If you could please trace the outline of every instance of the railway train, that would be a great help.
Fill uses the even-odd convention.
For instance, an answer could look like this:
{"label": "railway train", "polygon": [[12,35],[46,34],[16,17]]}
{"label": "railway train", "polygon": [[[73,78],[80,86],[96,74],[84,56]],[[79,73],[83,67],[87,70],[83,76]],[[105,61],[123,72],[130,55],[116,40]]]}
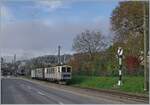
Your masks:
{"label": "railway train", "polygon": [[31,70],[31,78],[34,79],[39,79],[53,81],[60,83],[66,84],[68,80],[70,80],[72,76],[72,67],[68,65],[60,65],[51,67],[43,68],[38,68]]}

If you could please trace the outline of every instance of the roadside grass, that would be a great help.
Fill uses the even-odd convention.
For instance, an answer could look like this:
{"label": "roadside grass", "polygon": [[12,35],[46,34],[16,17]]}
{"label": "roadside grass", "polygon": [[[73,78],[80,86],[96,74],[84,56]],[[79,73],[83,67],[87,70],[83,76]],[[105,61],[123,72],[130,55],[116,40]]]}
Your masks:
{"label": "roadside grass", "polygon": [[[117,86],[118,78],[119,77],[108,77],[92,76],[85,76],[73,75],[71,80],[69,82],[68,80],[70,86],[76,86],[88,88],[101,89],[116,90],[126,92],[141,94],[148,94],[148,92],[145,92],[144,89],[144,77],[142,76],[124,76],[122,77],[123,85],[119,87]],[[29,76],[22,76],[28,79],[31,79],[31,77]]]}
{"label": "roadside grass", "polygon": [[123,77],[123,85],[119,87],[117,85],[118,77],[104,77],[88,76],[74,76],[73,75],[72,80],[69,81],[69,84],[73,86],[77,86],[90,88],[101,89],[106,89],[117,90],[126,92],[137,93],[144,93],[145,95],[144,88],[144,77],[140,76],[131,76],[133,77],[129,76]]}

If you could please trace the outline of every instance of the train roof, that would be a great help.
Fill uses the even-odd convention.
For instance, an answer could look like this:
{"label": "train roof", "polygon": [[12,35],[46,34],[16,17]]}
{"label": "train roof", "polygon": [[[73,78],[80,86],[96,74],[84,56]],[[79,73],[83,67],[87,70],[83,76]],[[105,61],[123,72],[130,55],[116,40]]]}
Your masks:
{"label": "train roof", "polygon": [[51,66],[53,67],[64,66],[62,67],[67,66],[72,67],[69,65],[57,65],[55,66]]}
{"label": "train roof", "polygon": [[45,67],[41,68],[43,67],[36,68],[33,70],[37,69],[41,69],[54,67],[60,67],[58,66],[67,67],[65,66],[70,67],[72,66],[69,65],[54,65],[50,67]]}

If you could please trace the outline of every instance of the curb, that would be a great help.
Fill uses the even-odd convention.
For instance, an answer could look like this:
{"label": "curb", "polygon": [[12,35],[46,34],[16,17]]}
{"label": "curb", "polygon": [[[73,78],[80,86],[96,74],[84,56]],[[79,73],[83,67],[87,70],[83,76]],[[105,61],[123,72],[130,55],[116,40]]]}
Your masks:
{"label": "curb", "polygon": [[102,92],[109,93],[115,95],[124,95],[125,97],[125,95],[129,97],[129,96],[134,97],[142,98],[149,99],[149,95],[143,94],[141,94],[137,93],[139,94],[134,93],[126,92],[116,90],[108,89],[98,89],[85,87],[75,86],[70,86],[73,87],[84,89],[93,90],[98,92]]}

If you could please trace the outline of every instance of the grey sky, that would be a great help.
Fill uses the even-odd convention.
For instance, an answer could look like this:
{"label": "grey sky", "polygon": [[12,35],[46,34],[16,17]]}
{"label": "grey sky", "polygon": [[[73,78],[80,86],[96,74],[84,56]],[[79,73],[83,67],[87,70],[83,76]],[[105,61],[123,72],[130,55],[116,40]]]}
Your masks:
{"label": "grey sky", "polygon": [[[102,15],[106,13],[98,13],[93,15],[96,15],[88,19],[88,17],[86,20],[87,12],[84,16],[83,7],[82,10],[82,14],[74,10],[79,7],[74,4],[75,5],[68,5],[76,8],[71,8],[70,11],[75,11],[73,15],[69,14],[69,18],[66,19],[66,14],[69,10],[68,9],[63,11],[63,12],[59,13],[61,11],[54,11],[52,12],[57,12],[53,15],[49,16],[39,12],[39,14],[45,16],[44,18],[38,17],[40,18],[27,19],[28,15],[27,13],[24,17],[20,17],[22,13],[12,11],[9,9],[16,9],[12,6],[16,6],[17,4],[10,5],[6,5],[7,3],[5,5],[1,5],[2,9],[1,10],[1,18],[0,43],[1,55],[4,56],[11,56],[15,54],[15,53],[20,57],[24,58],[26,57],[30,57],[48,54],[57,54],[57,46],[60,44],[62,47],[62,54],[67,53],[73,53],[72,46],[73,38],[78,34],[79,34],[87,29],[92,30],[100,31],[106,36],[111,36],[109,28],[110,28],[109,18],[110,12],[108,16],[106,15]],[[56,5],[61,6],[60,10],[61,9],[63,4],[59,5],[58,4]],[[94,4],[90,6],[98,6]],[[110,8],[114,8],[115,6],[114,5]],[[43,8],[38,7],[38,9],[42,9]],[[102,8],[97,7],[97,9],[101,9]],[[29,10],[23,10],[29,12],[30,8]],[[86,9],[84,10],[88,9],[90,8],[84,8]],[[63,13],[62,18],[61,15],[62,13]],[[80,16],[77,15],[82,15]]]}

